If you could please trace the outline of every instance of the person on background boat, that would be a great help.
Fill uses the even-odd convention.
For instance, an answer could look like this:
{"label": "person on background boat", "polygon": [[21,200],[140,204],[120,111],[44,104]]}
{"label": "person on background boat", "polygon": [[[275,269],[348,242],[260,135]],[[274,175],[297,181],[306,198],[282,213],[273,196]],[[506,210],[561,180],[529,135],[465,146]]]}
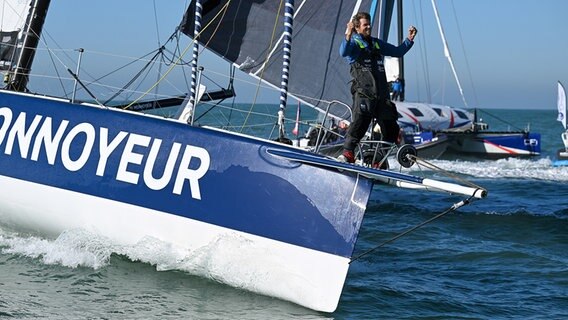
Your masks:
{"label": "person on background boat", "polygon": [[338,160],[351,163],[355,161],[354,149],[365,134],[372,120],[375,119],[380,126],[384,141],[396,142],[399,131],[397,121],[398,115],[395,104],[390,100],[390,92],[384,68],[384,56],[401,57],[408,52],[413,45],[417,30],[414,26],[410,26],[408,36],[400,46],[396,46],[371,36],[370,14],[364,12],[359,12],[348,23],[344,38],[339,49],[340,55],[346,59],[351,68],[350,72],[352,77],[351,92],[353,96],[353,118],[348,130],[346,139],[343,146],[343,153],[339,156]]}
{"label": "person on background boat", "polygon": [[393,92],[392,97],[392,101],[394,101],[401,100],[402,88],[402,83],[399,77],[397,76],[395,80],[392,84],[392,90]]}

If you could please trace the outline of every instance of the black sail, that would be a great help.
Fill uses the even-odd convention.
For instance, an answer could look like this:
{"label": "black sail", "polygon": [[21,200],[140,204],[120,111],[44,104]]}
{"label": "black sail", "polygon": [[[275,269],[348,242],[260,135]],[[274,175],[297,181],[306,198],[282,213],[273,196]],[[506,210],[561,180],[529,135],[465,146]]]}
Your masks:
{"label": "black sail", "polygon": [[[327,107],[326,101],[338,100],[350,106],[352,101],[349,85],[350,77],[348,64],[339,54],[339,48],[344,35],[347,23],[356,11],[364,11],[369,12],[372,0],[362,0],[358,10],[354,10],[358,1],[324,0],[296,0],[289,83],[289,94],[321,110]],[[232,0],[223,13],[227,0],[209,0],[203,2],[203,14],[202,31],[199,41],[202,45],[234,64],[242,70],[271,84],[278,87],[281,79],[282,59],[282,45],[279,41],[282,33],[283,10],[280,6],[282,0]],[[193,36],[194,8],[190,4],[180,28],[186,35]],[[342,118],[347,118],[348,109],[333,103],[331,112]],[[375,19],[375,23],[388,20],[384,19]],[[276,49],[271,53],[271,42]],[[276,32],[273,38],[273,28]]]}

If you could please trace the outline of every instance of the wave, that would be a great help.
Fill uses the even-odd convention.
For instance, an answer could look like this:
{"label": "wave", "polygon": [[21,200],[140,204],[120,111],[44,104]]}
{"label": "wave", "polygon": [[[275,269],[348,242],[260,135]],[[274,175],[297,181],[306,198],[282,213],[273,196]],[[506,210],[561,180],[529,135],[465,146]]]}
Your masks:
{"label": "wave", "polygon": [[[111,264],[111,256],[118,255],[134,262],[141,262],[155,266],[157,271],[180,271],[251,292],[287,300],[295,296],[303,297],[312,280],[304,278],[295,268],[283,268],[282,258],[274,253],[273,249],[234,233],[228,233],[220,236],[202,247],[192,250],[174,245],[152,237],[144,237],[134,244],[119,244],[110,239],[94,234],[83,229],[64,230],[54,241],[34,236],[24,235],[0,228],[0,253],[33,258],[47,265],[59,265],[71,268],[83,267],[99,269]],[[254,264],[250,263],[252,259],[256,260]]]}
{"label": "wave", "polygon": [[89,233],[85,231],[77,230],[63,232],[56,240],[49,240],[34,236],[22,236],[16,233],[6,231],[0,228],[0,249],[2,254],[10,254],[23,256],[35,259],[40,259],[44,264],[51,265],[56,264],[71,268],[84,267],[89,267],[94,269],[98,269],[108,265],[111,255],[115,250],[105,239]]}
{"label": "wave", "polygon": [[152,237],[145,237],[136,243],[128,245],[117,243],[110,239],[90,232],[83,229],[75,229],[63,231],[56,239],[45,239],[40,237],[24,235],[14,232],[0,229],[0,253],[18,255],[40,260],[47,265],[59,265],[72,268],[85,267],[96,269],[103,268],[109,264],[113,254],[124,256],[131,260],[155,265],[158,271],[175,270],[188,271],[193,274],[214,278],[207,267],[211,264],[217,253],[214,253],[221,242],[232,243],[239,247],[245,239],[230,239],[230,235],[224,236],[204,247],[191,251],[185,248],[181,248]]}

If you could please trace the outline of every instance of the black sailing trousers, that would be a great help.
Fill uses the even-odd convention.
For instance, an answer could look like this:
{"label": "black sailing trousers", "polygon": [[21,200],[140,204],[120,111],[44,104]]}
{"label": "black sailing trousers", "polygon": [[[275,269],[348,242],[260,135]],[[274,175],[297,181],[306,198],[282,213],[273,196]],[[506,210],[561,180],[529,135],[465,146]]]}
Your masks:
{"label": "black sailing trousers", "polygon": [[353,97],[353,118],[348,130],[346,139],[343,146],[344,150],[354,151],[356,147],[367,131],[372,120],[375,119],[380,126],[383,135],[382,140],[387,142],[396,143],[398,138],[400,128],[397,122],[398,115],[395,104],[391,100],[375,99],[370,99],[356,92]]}

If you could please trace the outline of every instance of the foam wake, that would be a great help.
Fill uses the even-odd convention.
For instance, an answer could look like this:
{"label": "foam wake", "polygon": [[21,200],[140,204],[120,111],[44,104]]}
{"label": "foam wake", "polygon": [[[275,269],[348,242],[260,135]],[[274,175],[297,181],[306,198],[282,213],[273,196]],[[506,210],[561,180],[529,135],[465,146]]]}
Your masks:
{"label": "foam wake", "polygon": [[[535,160],[512,158],[507,159],[476,161],[446,160],[429,160],[429,162],[446,171],[472,176],[478,178],[504,178],[535,179],[549,181],[568,181],[568,170],[564,167],[553,167],[551,158],[542,158]],[[431,170],[422,166],[415,165],[409,170],[415,174],[422,172],[430,172]],[[398,170],[399,166],[391,162],[393,169]]]}
{"label": "foam wake", "polygon": [[268,248],[236,234],[226,234],[217,238],[205,246],[194,250],[179,247],[152,237],[146,237],[132,245],[120,245],[108,239],[81,229],[64,231],[55,241],[33,236],[28,236],[4,230],[0,226],[0,253],[18,255],[37,259],[48,265],[59,265],[71,268],[84,267],[96,269],[103,268],[111,263],[111,256],[115,254],[122,255],[133,261],[138,261],[154,265],[158,271],[178,270],[206,278],[238,288],[291,301],[310,307],[310,298],[318,289],[310,279],[300,276],[300,272]]}

